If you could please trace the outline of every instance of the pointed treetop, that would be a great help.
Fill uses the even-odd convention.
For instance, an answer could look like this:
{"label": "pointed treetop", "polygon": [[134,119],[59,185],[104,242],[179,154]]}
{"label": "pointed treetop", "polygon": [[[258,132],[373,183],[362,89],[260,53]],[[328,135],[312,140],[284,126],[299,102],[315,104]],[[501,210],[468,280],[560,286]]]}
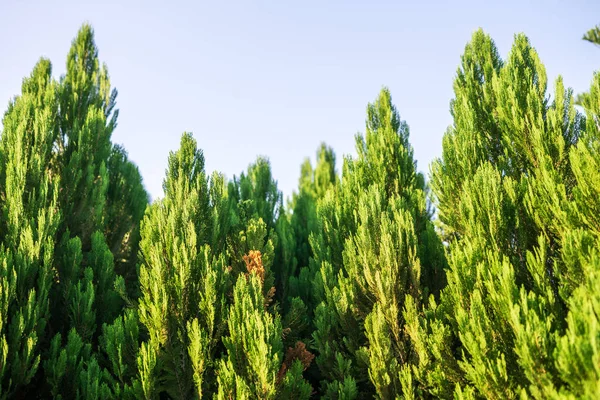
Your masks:
{"label": "pointed treetop", "polygon": [[330,186],[335,183],[337,178],[336,165],[336,155],[332,148],[323,143],[322,142],[317,152],[317,162],[314,173],[314,184],[317,197],[323,197]]}
{"label": "pointed treetop", "polygon": [[367,106],[366,136],[356,135],[356,147],[358,155],[355,166],[359,172],[358,177],[365,187],[375,183],[385,190],[388,196],[393,193],[400,194],[416,183],[416,164],[413,158],[413,149],[409,142],[409,128],[406,122],[402,120],[393,102],[389,89],[384,87],[380,92],[375,102]]}
{"label": "pointed treetop", "polygon": [[177,188],[177,181],[181,178],[188,182],[193,183],[200,177],[205,178],[205,174],[204,170],[205,162],[204,156],[202,150],[197,148],[197,143],[190,132],[185,132],[182,136],[180,143],[180,148],[174,152],[170,152],[168,160],[168,167],[166,171],[166,177],[163,183],[163,189],[165,192],[165,196],[174,195]]}
{"label": "pointed treetop", "polygon": [[70,96],[66,96],[71,102],[68,109],[76,116],[84,118],[90,106],[94,106],[103,111],[104,116],[109,122],[109,133],[113,131],[116,126],[118,114],[118,110],[113,110],[116,104],[117,90],[111,88],[108,70],[105,64],[101,65],[98,56],[98,52],[93,29],[89,24],[84,24],[73,41],[67,57],[66,73],[63,77],[62,82],[65,86],[65,91],[68,95],[77,93],[74,99]]}

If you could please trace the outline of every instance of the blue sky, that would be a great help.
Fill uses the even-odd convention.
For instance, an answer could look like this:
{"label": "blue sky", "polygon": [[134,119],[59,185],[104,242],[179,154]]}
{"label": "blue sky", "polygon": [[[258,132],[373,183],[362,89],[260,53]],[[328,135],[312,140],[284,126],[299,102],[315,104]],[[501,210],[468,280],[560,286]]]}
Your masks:
{"label": "blue sky", "polygon": [[587,89],[594,70],[600,70],[600,50],[581,40],[582,33],[600,22],[600,2],[596,0],[498,1],[294,1],[160,1],[32,1],[0,0],[0,106],[3,110],[11,97],[19,92],[21,81],[42,55],[51,59],[56,77],[63,73],[69,45],[83,21],[93,24],[101,60],[108,65],[113,86],[118,89],[119,124],[112,141],[123,144],[140,169],[152,198],[162,196],[162,181],[169,151],[177,149],[182,131],[192,131],[205,154],[207,171],[220,170],[230,177],[243,171],[258,155],[268,156],[280,188],[288,197],[296,187],[302,159],[313,156],[320,142],[325,141],[335,149],[339,162],[344,154],[354,154],[354,133],[364,130],[365,110],[383,85],[389,87],[402,118],[408,122],[419,169],[427,172],[430,161],[441,154],[441,137],[450,123],[449,102],[452,97],[452,83],[461,54],[473,31],[480,27],[492,35],[503,57],[507,55],[515,33],[525,32],[545,63],[550,81],[562,73],[566,84],[579,93]]}

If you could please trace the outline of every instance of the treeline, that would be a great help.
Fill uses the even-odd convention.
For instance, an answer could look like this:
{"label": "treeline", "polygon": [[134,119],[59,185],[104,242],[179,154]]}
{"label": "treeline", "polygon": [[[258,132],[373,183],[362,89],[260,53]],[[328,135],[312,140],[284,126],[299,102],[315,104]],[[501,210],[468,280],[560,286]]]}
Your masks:
{"label": "treeline", "polygon": [[[117,399],[309,399],[416,398],[565,399],[600,398],[600,74],[594,74],[589,92],[576,97],[559,76],[549,91],[546,71],[528,38],[518,34],[506,59],[501,58],[490,36],[478,30],[466,46],[454,81],[453,122],[443,137],[443,155],[432,163],[428,180],[417,170],[406,122],[401,119],[386,88],[367,107],[365,134],[356,136],[356,157],[345,157],[339,174],[333,149],[321,144],[314,165],[308,160],[302,164],[298,190],[285,205],[267,159],[259,158],[233,180],[205,170],[204,155],[190,133],[183,134],[179,150],[169,155],[163,198],[150,204],[139,172],[123,148],[110,142],[117,123],[116,90],[111,88],[107,67],[100,63],[91,27],[84,25],[71,45],[65,74],[55,81],[50,61],[41,58],[4,114],[0,151],[0,398]],[[599,28],[586,33],[585,39],[600,44]]]}

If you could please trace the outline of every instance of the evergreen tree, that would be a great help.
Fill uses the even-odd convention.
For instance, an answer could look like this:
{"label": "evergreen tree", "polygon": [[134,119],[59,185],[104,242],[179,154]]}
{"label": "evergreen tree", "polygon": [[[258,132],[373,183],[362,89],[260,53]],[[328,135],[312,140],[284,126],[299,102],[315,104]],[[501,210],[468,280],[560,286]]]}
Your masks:
{"label": "evergreen tree", "polygon": [[[223,339],[228,355],[220,361],[218,395],[218,399],[275,399],[278,395],[286,394],[286,398],[295,399],[308,399],[313,389],[303,378],[303,371],[311,364],[312,356],[299,341],[300,351],[289,349],[285,361],[283,359],[283,329],[279,315],[271,313],[268,308],[273,296],[273,291],[269,289],[268,279],[273,251],[267,236],[266,224],[261,220],[251,220],[249,228],[243,241],[250,250],[244,258],[247,272],[239,275],[233,293],[233,303],[230,308],[228,321],[229,335]],[[267,255],[272,255],[263,259],[263,254]],[[260,248],[268,252],[263,253]]]}
{"label": "evergreen tree", "polygon": [[[523,35],[517,35],[506,63],[502,63],[490,38],[479,30],[467,46],[455,84],[455,99],[452,104],[454,123],[444,138],[443,156],[432,165],[432,185],[438,206],[442,233],[449,244],[448,287],[443,291],[439,305],[432,299],[426,309],[406,307],[410,334],[418,354],[418,365],[412,370],[416,393],[422,396],[426,393],[443,397],[472,397],[501,398],[529,397],[540,398],[591,398],[598,388],[596,375],[589,369],[593,362],[592,350],[579,335],[594,335],[587,328],[594,318],[590,313],[595,301],[588,290],[593,286],[597,229],[587,223],[594,218],[597,199],[586,198],[585,205],[580,196],[596,185],[590,183],[597,171],[587,170],[585,179],[582,172],[594,162],[593,149],[599,138],[594,132],[593,111],[589,107],[587,126],[575,109],[572,92],[565,89],[561,77],[556,80],[552,102],[546,94],[546,74],[537,54]],[[583,301],[583,292],[590,296]],[[470,158],[461,155],[466,150]]]}
{"label": "evergreen tree", "polygon": [[[595,399],[600,389],[600,72],[594,75],[590,90],[576,99],[559,76],[550,94],[544,66],[526,36],[517,34],[507,60],[502,60],[491,38],[480,30],[466,46],[454,82],[454,96],[449,107],[454,121],[444,136],[442,156],[431,164],[432,202],[437,208],[436,231],[424,176],[417,171],[406,122],[402,121],[386,88],[367,109],[366,132],[355,137],[357,157],[345,157],[341,177],[337,177],[335,152],[322,143],[314,167],[308,159],[302,164],[298,190],[285,208],[268,159],[260,157],[230,182],[221,173],[205,174],[204,155],[190,133],[182,136],[179,150],[170,154],[163,186],[165,197],[150,204],[138,170],[122,147],[110,142],[117,123],[116,90],[112,90],[106,66],[100,64],[92,27],[84,25],[72,43],[65,75],[54,81],[50,61],[41,58],[4,114],[0,150],[0,399],[37,397],[63,399],[215,398],[220,399],[396,398]],[[598,26],[583,38],[600,45]]]}
{"label": "evergreen tree", "polygon": [[[46,164],[56,180],[60,177],[57,206],[63,213],[55,236],[54,279],[51,292],[52,315],[50,331],[51,347],[43,364],[49,390],[56,396],[58,392],[65,398],[83,397],[90,398],[107,397],[112,393],[105,381],[107,371],[99,364],[110,365],[96,354],[102,324],[112,322],[120,313],[124,304],[121,297],[127,295],[124,280],[115,273],[115,256],[122,272],[128,277],[129,285],[135,287],[135,254],[137,250],[137,226],[148,201],[137,168],[130,163],[121,149],[112,145],[109,138],[115,127],[118,112],[114,110],[117,90],[111,90],[106,66],[100,67],[93,31],[89,25],[84,25],[73,42],[67,60],[67,72],[56,86],[57,110],[52,148],[52,159]],[[65,356],[72,363],[70,367],[64,363]],[[110,242],[105,241],[108,233]]]}
{"label": "evergreen tree", "polygon": [[[103,236],[104,218],[120,230],[110,238],[116,243],[115,254],[127,257],[128,268],[135,268],[135,228],[148,201],[137,169],[123,157],[112,163],[108,176],[106,166],[111,150],[110,135],[116,124],[116,112],[112,113],[117,91],[111,92],[106,67],[100,68],[91,28],[84,24],[73,43],[68,58],[66,75],[58,83],[52,79],[50,61],[40,60],[30,77],[23,81],[22,94],[11,102],[3,120],[4,129],[0,143],[0,185],[3,216],[0,223],[2,264],[2,308],[0,312],[0,396],[24,396],[36,385],[41,387],[40,395],[51,395],[58,398],[105,398],[110,391],[104,380],[105,373],[95,352],[101,324],[112,321],[121,311],[123,303],[114,287],[119,281],[114,269],[114,257]],[[124,210],[118,215],[105,214],[107,201],[112,210]],[[112,187],[120,196],[108,197],[106,187]],[[124,236],[132,237],[131,243]]]}
{"label": "evergreen tree", "polygon": [[[271,305],[278,310],[283,309],[285,322],[284,331],[287,332],[285,344],[291,346],[298,340],[305,340],[302,334],[306,334],[307,318],[305,307],[302,303],[291,299],[289,291],[290,278],[297,275],[297,260],[295,256],[295,241],[294,232],[288,216],[284,211],[281,192],[277,189],[277,183],[272,176],[270,164],[267,159],[260,157],[248,167],[247,173],[242,173],[239,179],[235,178],[229,185],[231,231],[228,241],[228,253],[235,271],[245,271],[246,266],[244,260],[251,250],[259,250],[268,265],[263,289],[270,300],[277,300]],[[264,247],[248,247],[246,236],[251,232],[261,232],[264,224],[266,239]]]}
{"label": "evergreen tree", "polygon": [[309,241],[310,236],[318,230],[317,214],[317,202],[324,197],[328,190],[336,184],[338,180],[335,163],[336,159],[334,150],[322,143],[317,152],[317,161],[314,170],[309,159],[305,160],[301,167],[298,192],[293,194],[289,207],[292,213],[289,218],[294,238],[294,251],[298,266],[298,273],[290,277],[290,297],[299,296],[305,304],[310,305],[309,309],[314,309],[312,302],[313,279],[318,271],[309,268],[312,253]]}
{"label": "evergreen tree", "polygon": [[57,110],[56,85],[51,76],[51,63],[42,58],[35,67],[31,75],[23,81],[21,95],[12,100],[3,119],[3,130],[0,142],[0,206],[2,210],[0,228],[2,234],[0,248],[0,398],[12,398],[26,394],[39,368],[48,336],[47,324],[51,311],[49,297],[53,277],[54,237],[59,221],[57,202],[59,179],[49,167],[53,159],[52,146],[57,134]]}
{"label": "evergreen tree", "polygon": [[225,254],[228,249],[228,241],[233,231],[234,224],[239,220],[236,214],[236,205],[229,196],[229,185],[227,180],[223,174],[215,172],[211,175],[209,191],[210,195],[210,201],[212,213],[212,225],[213,229],[211,239],[211,246],[215,254]]}
{"label": "evergreen tree", "polygon": [[243,275],[238,279],[234,289],[234,297],[228,320],[229,336],[223,339],[227,350],[227,358],[221,361],[219,371],[219,387],[218,398],[223,399],[235,398],[240,399],[274,399],[277,392],[277,374],[281,361],[283,346],[281,339],[282,329],[280,320],[272,316],[264,307],[265,300],[263,294],[260,269],[254,269],[247,280]]}
{"label": "evergreen tree", "polygon": [[110,82],[106,65],[101,66],[98,57],[98,50],[94,40],[94,33],[90,25],[83,25],[73,42],[67,58],[66,74],[61,78],[59,93],[60,109],[58,145],[60,169],[62,180],[62,189],[60,195],[61,208],[64,214],[60,233],[69,231],[71,237],[78,236],[82,241],[83,251],[87,252],[91,244],[91,236],[94,231],[103,229],[103,217],[108,181],[107,162],[111,152],[111,135],[117,123],[118,110],[114,110],[116,103],[117,91],[110,88]]}
{"label": "evergreen tree", "polygon": [[[87,319],[95,341],[103,323],[111,321],[120,312],[122,304],[114,299],[106,303],[103,299],[114,295],[112,290],[116,277],[115,271],[126,277],[130,292],[136,288],[135,258],[139,239],[138,226],[148,201],[138,170],[128,159],[123,149],[112,145],[110,139],[117,122],[118,110],[115,110],[117,91],[111,88],[106,65],[101,66],[92,28],[88,25],[83,25],[73,42],[67,58],[67,69],[58,86],[58,131],[54,145],[57,159],[52,168],[61,178],[59,205],[63,216],[58,232],[57,259],[62,261],[56,264],[57,278],[52,301],[58,309],[70,307],[75,302],[85,301],[89,307],[115,307],[102,310],[105,316],[96,321],[91,316],[91,309]],[[53,330],[66,335],[71,326],[66,313],[57,312],[53,316]],[[110,292],[99,294],[94,292],[106,290]],[[90,267],[92,274],[85,271]]]}
{"label": "evergreen tree", "polygon": [[106,367],[103,371],[103,378],[106,388],[103,399],[133,399],[142,397],[137,376],[137,360],[139,352],[139,322],[136,310],[129,308],[110,324],[104,324],[102,328],[102,334],[100,338],[101,360]]}
{"label": "evergreen tree", "polygon": [[[239,179],[235,177],[228,185],[229,213],[230,220],[229,225],[229,232],[227,236],[227,252],[230,258],[233,269],[237,273],[246,271],[246,265],[243,258],[251,250],[261,250],[264,257],[268,257],[271,266],[275,256],[275,252],[279,250],[276,229],[282,209],[282,196],[272,175],[269,161],[265,158],[259,156],[256,161],[249,166],[246,173],[241,173]],[[247,240],[248,233],[254,237],[258,229],[261,235],[263,225],[267,239],[265,245],[270,249],[254,248],[249,248]],[[265,286],[269,291],[275,282],[275,278],[269,267],[266,279],[269,284]],[[258,235],[260,242],[264,238]]]}
{"label": "evergreen tree", "polygon": [[425,198],[424,179],[416,170],[416,166],[408,140],[408,126],[402,121],[392,103],[389,91],[384,88],[375,102],[367,107],[367,136],[356,136],[357,159],[346,158],[344,165],[341,186],[333,189],[319,201],[318,213],[322,228],[311,240],[314,261],[320,268],[320,279],[315,281],[323,287],[314,291],[323,296],[323,300],[316,310],[314,340],[319,353],[317,359],[325,384],[323,388],[325,398],[357,398],[375,394],[383,398],[391,398],[407,385],[403,368],[410,355],[410,341],[405,337],[402,310],[406,294],[419,299],[421,292],[432,290],[435,294],[443,282],[442,270],[444,259],[441,243],[434,232]]}
{"label": "evergreen tree", "polygon": [[235,208],[242,227],[250,218],[261,218],[266,223],[268,234],[275,230],[276,225],[282,209],[282,193],[277,189],[277,184],[272,175],[270,163],[265,157],[258,157],[256,161],[249,166],[246,173],[241,173],[239,178],[234,177],[233,181],[229,185],[229,196],[233,202]]}
{"label": "evergreen tree", "polygon": [[225,298],[228,276],[223,257],[212,253],[209,243],[213,234],[207,177],[204,170],[204,157],[190,134],[183,134],[179,151],[170,154],[167,175],[164,182],[165,198],[154,202],[147,212],[141,227],[141,254],[140,283],[142,295],[139,306],[139,319],[148,332],[148,339],[142,343],[138,358],[138,363],[141,391],[144,398],[156,398],[163,392],[172,398],[185,399],[195,396],[199,397],[214,384],[214,353],[223,329],[226,315]]}

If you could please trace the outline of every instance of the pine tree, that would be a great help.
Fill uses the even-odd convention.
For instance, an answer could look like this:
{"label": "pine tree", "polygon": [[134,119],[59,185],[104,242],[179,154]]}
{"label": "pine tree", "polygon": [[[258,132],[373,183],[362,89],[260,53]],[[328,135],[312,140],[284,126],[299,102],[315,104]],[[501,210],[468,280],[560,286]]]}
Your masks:
{"label": "pine tree", "polygon": [[111,135],[117,123],[118,110],[114,110],[116,103],[117,91],[110,88],[110,82],[106,65],[101,66],[98,57],[98,50],[94,40],[94,33],[90,25],[83,25],[73,42],[67,58],[67,70],[60,82],[60,134],[58,139],[60,169],[62,180],[62,188],[60,197],[61,207],[64,213],[61,229],[61,233],[68,230],[71,237],[78,236],[82,241],[84,253],[89,249],[93,232],[103,229],[103,217],[108,181],[107,162],[111,152]]}
{"label": "pine tree", "polygon": [[[116,231],[111,231],[115,255],[127,258],[128,267],[122,268],[123,273],[135,273],[136,227],[148,200],[139,173],[122,152],[122,157],[111,157],[110,170],[106,168],[111,149],[110,134],[116,125],[117,112],[113,112],[117,91],[111,91],[106,67],[100,68],[91,27],[84,25],[73,43],[68,58],[66,75],[58,83],[52,79],[50,61],[41,59],[31,76],[23,81],[22,94],[11,102],[4,118],[0,152],[0,185],[3,215],[0,225],[2,236],[2,308],[0,312],[0,396],[26,395],[36,384],[43,388],[38,394],[64,398],[105,398],[110,392],[101,363],[95,352],[102,322],[112,322],[124,305],[114,284],[124,281],[115,274],[113,254],[103,235],[105,218]],[[119,215],[111,215],[114,210],[122,210]]]}
{"label": "pine tree", "polygon": [[595,303],[592,296],[583,301],[582,294],[594,286],[595,240],[597,230],[587,223],[595,214],[595,199],[579,200],[580,193],[589,191],[596,171],[588,170],[585,179],[582,172],[594,159],[583,155],[598,142],[589,118],[586,126],[574,107],[572,92],[565,89],[561,77],[556,80],[552,102],[546,94],[546,74],[537,54],[525,36],[517,35],[506,63],[501,61],[490,38],[479,30],[467,46],[455,84],[455,99],[452,104],[454,123],[444,138],[443,156],[432,165],[432,185],[439,211],[442,234],[449,244],[448,287],[443,290],[439,306],[433,298],[426,309],[406,307],[409,331],[418,355],[418,365],[413,370],[416,394],[427,393],[441,397],[460,397],[513,398],[517,397],[560,398],[590,397],[597,388],[597,379],[589,368],[593,362],[591,349],[579,335],[594,335],[584,326],[594,321],[590,311]]}
{"label": "pine tree", "polygon": [[[234,279],[240,279],[255,269],[261,278],[261,291],[264,304],[259,311],[269,329],[274,329],[273,324],[279,326],[275,340],[282,347],[293,348],[298,340],[299,320],[305,321],[306,313],[300,304],[285,315],[291,317],[280,320],[279,313],[287,298],[287,277],[294,273],[296,266],[294,258],[294,241],[293,232],[281,201],[282,196],[272,175],[270,164],[267,159],[260,157],[247,170],[228,184],[228,191],[224,192],[225,180],[222,175],[214,174],[211,183],[211,202],[214,211],[213,218],[214,224],[213,246],[225,249]],[[291,358],[284,367],[281,356],[275,360],[270,360],[270,368],[279,371],[277,379],[272,385],[273,392],[294,391],[301,390],[299,398],[304,398],[303,393],[311,393],[312,389],[303,379],[303,372],[309,366],[312,359],[298,367],[295,363],[295,359],[310,352],[299,352],[300,356]],[[220,372],[219,393],[237,393],[232,379],[252,381],[251,373],[245,374],[242,368],[235,367],[235,374],[227,363],[227,358],[222,360],[220,370],[227,371],[229,378],[223,380]],[[235,341],[241,338],[237,333],[229,332],[230,338]],[[225,355],[238,359],[244,355]],[[233,344],[228,345],[224,338],[225,347],[231,349]],[[240,329],[232,325],[230,320],[229,329]],[[271,392],[267,390],[263,395],[269,397]],[[298,320],[292,317],[300,312]],[[230,313],[237,306],[233,303]],[[261,392],[252,392],[255,397]],[[242,396],[242,388],[237,396]],[[281,327],[283,321],[287,324]],[[224,241],[228,246],[223,247]]]}
{"label": "pine tree", "polygon": [[[121,310],[122,303],[117,300],[112,288],[116,280],[114,261],[115,256],[119,265],[128,264],[117,271],[135,281],[135,254],[137,250],[137,226],[147,202],[147,197],[137,168],[127,161],[125,153],[117,146],[111,154],[110,136],[116,124],[118,111],[114,111],[117,90],[111,90],[106,66],[100,67],[93,31],[89,25],[84,25],[73,42],[67,60],[67,72],[55,86],[57,108],[51,145],[52,158],[47,161],[47,166],[52,172],[54,180],[60,178],[60,187],[58,191],[58,206],[62,216],[57,233],[54,281],[51,292],[52,312],[51,331],[66,336],[73,326],[73,321],[77,321],[77,332],[96,342],[102,323],[111,321]],[[96,311],[97,306],[112,308],[100,310],[101,316]],[[110,242],[104,244],[107,233]]]}
{"label": "pine tree", "polygon": [[279,315],[268,310],[273,298],[272,282],[270,270],[272,265],[273,250],[271,241],[268,237],[266,224],[260,219],[250,221],[248,228],[241,240],[250,251],[243,257],[247,272],[239,274],[233,292],[233,303],[230,308],[228,322],[228,336],[222,339],[227,351],[225,358],[220,360],[217,398],[222,399],[273,399],[283,395],[291,399],[308,399],[313,391],[310,384],[303,379],[303,371],[310,365],[313,355],[306,350],[303,343],[297,342],[298,352],[289,347],[285,360],[283,359],[284,333]]}
{"label": "pine tree", "polygon": [[[575,182],[571,192],[572,196],[565,196],[564,190],[559,196],[547,197],[548,217],[553,213],[562,217],[558,220],[547,218],[548,222],[555,222],[552,226],[557,234],[561,245],[561,263],[557,261],[561,284],[558,295],[565,301],[568,311],[565,320],[566,329],[557,341],[553,359],[561,381],[559,393],[565,397],[594,398],[600,390],[600,375],[596,369],[598,346],[595,339],[600,335],[597,314],[599,297],[600,245],[600,199],[600,185],[598,180],[600,163],[600,129],[597,122],[600,115],[600,73],[595,73],[590,91],[586,95],[583,105],[587,116],[584,133],[576,145],[571,148],[569,159]],[[546,164],[550,177],[553,170],[551,164]],[[562,188],[557,184],[557,193]]]}
{"label": "pine tree", "polygon": [[222,399],[234,398],[239,399],[274,399],[277,392],[277,373],[282,360],[283,345],[281,339],[282,329],[280,320],[269,313],[265,308],[260,271],[254,269],[247,280],[243,275],[238,279],[233,292],[234,296],[228,319],[229,336],[223,339],[227,350],[227,359],[220,361],[219,374],[219,389],[217,398]]}
{"label": "pine tree", "polygon": [[261,218],[266,223],[268,234],[275,230],[276,225],[282,209],[282,193],[277,189],[277,184],[272,175],[270,163],[265,157],[258,157],[256,161],[249,166],[246,173],[241,173],[239,178],[234,177],[233,181],[229,185],[229,196],[235,207],[241,226],[242,226],[251,218]]}
{"label": "pine tree", "polygon": [[183,134],[179,151],[169,154],[169,166],[164,183],[165,198],[154,202],[147,212],[141,227],[141,254],[140,283],[142,295],[139,305],[139,319],[148,332],[148,339],[142,343],[138,358],[141,390],[143,398],[156,398],[163,392],[172,398],[185,399],[195,396],[200,396],[211,387],[214,376],[214,353],[226,318],[225,298],[228,276],[223,257],[212,253],[209,243],[213,234],[207,177],[204,170],[204,157],[190,134]]}
{"label": "pine tree", "polygon": [[[302,304],[292,301],[289,295],[289,279],[297,274],[297,264],[294,247],[295,241],[293,228],[282,204],[282,196],[272,175],[270,164],[266,158],[259,156],[256,161],[249,166],[247,172],[241,174],[239,179],[235,178],[229,185],[230,213],[230,232],[228,240],[228,251],[234,271],[244,272],[246,268],[244,258],[252,250],[259,250],[268,265],[264,288],[266,296],[276,301],[273,306],[278,309],[283,309],[288,325],[284,326],[284,330],[292,334],[285,336],[290,339],[284,344],[291,345],[301,338],[300,333],[307,317]],[[266,240],[264,244],[255,244],[259,247],[249,247],[245,237],[250,231],[255,237],[257,232],[262,232],[262,225],[264,225]]]}
{"label": "pine tree", "polygon": [[316,233],[318,229],[317,214],[317,202],[324,197],[328,190],[337,184],[338,178],[336,170],[336,158],[334,150],[322,143],[317,152],[317,161],[314,170],[309,159],[305,160],[301,167],[298,192],[293,194],[289,207],[292,213],[289,219],[293,231],[295,255],[299,269],[297,273],[289,278],[290,296],[294,297],[299,296],[305,304],[309,305],[311,311],[315,306],[312,302],[313,280],[318,271],[310,268],[310,260],[312,253],[309,241],[311,234]]}
{"label": "pine tree", "polygon": [[400,393],[407,384],[403,378],[406,374],[403,369],[410,355],[410,342],[404,334],[403,304],[407,295],[419,299],[422,291],[435,293],[443,283],[444,258],[441,243],[435,234],[426,201],[423,176],[417,172],[408,138],[408,126],[402,121],[392,103],[389,91],[384,88],[375,102],[367,107],[367,136],[356,136],[357,159],[346,158],[344,165],[341,186],[322,198],[317,210],[322,227],[311,241],[314,262],[319,266],[323,300],[316,310],[314,340],[319,353],[317,359],[322,375],[325,379],[323,390],[326,398],[354,398],[376,394],[382,398],[390,398]]}
{"label": "pine tree", "polygon": [[[62,211],[58,229],[52,233],[52,244],[55,250],[50,298],[52,309],[48,341],[52,338],[47,360],[43,362],[47,382],[54,397],[58,390],[64,398],[85,397],[89,398],[108,397],[111,391],[105,380],[108,372],[99,364],[110,365],[96,354],[102,323],[111,323],[121,312],[124,304],[121,297],[127,295],[123,279],[115,273],[115,255],[120,265],[127,264],[119,271],[129,277],[130,286],[135,286],[135,254],[137,250],[137,226],[147,202],[147,197],[137,168],[128,161],[124,152],[117,147],[111,152],[110,136],[116,125],[117,111],[113,111],[116,99],[116,90],[111,90],[106,66],[100,67],[93,31],[89,25],[84,25],[73,42],[67,60],[67,72],[54,87],[56,110],[50,146],[52,157],[47,160],[45,166],[58,184],[56,208]],[[72,362],[72,368],[60,369],[65,356]],[[110,235],[108,244],[105,234]],[[66,379],[74,374],[75,379]]]}
{"label": "pine tree", "polygon": [[211,247],[216,254],[225,254],[228,249],[228,241],[234,229],[233,225],[239,220],[236,214],[236,205],[229,196],[229,185],[227,180],[223,174],[215,172],[211,175],[209,191],[210,195],[210,201],[212,213],[212,228]]}
{"label": "pine tree", "polygon": [[[308,159],[302,164],[298,190],[285,208],[268,159],[260,157],[232,182],[219,173],[205,174],[204,155],[190,133],[183,134],[179,150],[170,154],[163,188],[166,196],[150,205],[138,170],[122,147],[110,142],[117,123],[116,90],[112,90],[106,66],[100,64],[92,27],[84,25],[71,45],[65,75],[54,81],[50,61],[41,58],[4,114],[0,154],[0,399],[32,397],[66,399],[211,398],[307,399],[317,395],[329,399],[382,398],[594,399],[600,392],[600,75],[595,73],[590,90],[576,99],[559,76],[549,92],[545,68],[526,36],[517,34],[507,60],[502,60],[491,38],[479,30],[465,48],[454,82],[454,97],[450,105],[453,121],[443,138],[443,155],[431,165],[432,202],[438,209],[435,231],[424,176],[417,171],[406,122],[402,121],[386,88],[367,109],[366,133],[356,136],[357,157],[345,157],[341,177],[337,176],[334,150],[321,144],[314,169]],[[598,45],[598,28],[593,28],[583,38]]]}
{"label": "pine tree", "polygon": [[31,75],[23,81],[21,94],[12,101],[3,119],[3,130],[0,142],[0,205],[2,209],[0,224],[2,235],[0,250],[0,398],[10,398],[26,394],[31,387],[27,387],[38,371],[48,333],[47,325],[51,312],[49,298],[53,275],[54,247],[54,237],[59,219],[57,200],[59,180],[49,167],[53,159],[52,146],[57,133],[57,110],[56,85],[51,76],[51,63],[42,58],[35,67]]}

